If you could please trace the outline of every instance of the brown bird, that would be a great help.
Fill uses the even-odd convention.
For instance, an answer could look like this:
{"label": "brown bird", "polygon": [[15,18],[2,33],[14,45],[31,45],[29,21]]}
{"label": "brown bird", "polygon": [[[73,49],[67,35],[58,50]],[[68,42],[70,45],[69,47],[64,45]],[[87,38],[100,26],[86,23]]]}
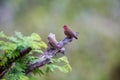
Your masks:
{"label": "brown bird", "polygon": [[64,27],[64,33],[67,37],[72,38],[78,39],[77,35],[78,33],[77,32],[73,32],[67,25],[64,25],[63,29]]}

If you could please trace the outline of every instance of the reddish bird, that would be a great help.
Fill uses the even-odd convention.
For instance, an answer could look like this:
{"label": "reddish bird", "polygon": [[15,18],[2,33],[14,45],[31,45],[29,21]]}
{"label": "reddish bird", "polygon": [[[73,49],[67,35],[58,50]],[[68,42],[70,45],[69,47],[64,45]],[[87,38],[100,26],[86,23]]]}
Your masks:
{"label": "reddish bird", "polygon": [[67,37],[72,38],[78,39],[77,36],[77,32],[73,32],[67,25],[64,25],[63,29],[64,27],[64,33]]}

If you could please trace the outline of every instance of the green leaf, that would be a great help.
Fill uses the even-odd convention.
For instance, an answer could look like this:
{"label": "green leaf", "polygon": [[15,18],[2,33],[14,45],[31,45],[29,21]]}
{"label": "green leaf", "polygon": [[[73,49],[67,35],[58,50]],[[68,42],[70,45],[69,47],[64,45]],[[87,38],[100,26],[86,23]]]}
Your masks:
{"label": "green leaf", "polygon": [[0,44],[1,46],[5,44],[5,41],[0,41]]}
{"label": "green leaf", "polygon": [[41,43],[41,47],[46,48],[47,48],[47,44],[46,46],[45,42],[42,41]]}
{"label": "green leaf", "polygon": [[30,79],[26,76],[22,75],[20,76],[20,80],[28,80]]}
{"label": "green leaf", "polygon": [[40,53],[40,54],[44,52],[41,50],[32,50],[32,52]]}
{"label": "green leaf", "polygon": [[63,65],[65,66],[60,66],[52,64],[49,64],[47,69],[46,72],[53,71],[55,70],[53,69],[57,69],[61,71],[62,72],[66,73],[72,71],[72,69],[70,65],[69,64]]}
{"label": "green leaf", "polygon": [[21,32],[15,32],[15,34],[19,39],[23,39],[23,36]]}
{"label": "green leaf", "polygon": [[[52,64],[48,64],[51,65],[50,68],[51,69],[52,68],[53,69],[57,69],[61,71],[62,72],[66,73],[72,71],[72,67],[70,65],[68,60],[66,56],[63,56],[63,57],[56,59],[57,58],[52,59]],[[60,63],[62,63],[62,65],[57,65]],[[56,64],[56,63],[57,63],[58,64]]]}
{"label": "green leaf", "polygon": [[8,38],[10,39],[9,40],[16,43],[19,42],[16,40],[18,39],[12,36]]}
{"label": "green leaf", "polygon": [[44,75],[45,74],[44,70],[42,70],[38,68],[34,70],[33,73],[35,74]]}
{"label": "green leaf", "polygon": [[4,38],[8,39],[8,35],[7,37],[1,30],[0,35],[0,37],[3,38]]}
{"label": "green leaf", "polygon": [[35,33],[32,33],[31,36],[32,39],[38,41],[42,40],[41,39],[39,35]]}
{"label": "green leaf", "polygon": [[69,62],[66,56],[64,56],[58,59],[59,60],[65,62],[65,63],[69,63]]}

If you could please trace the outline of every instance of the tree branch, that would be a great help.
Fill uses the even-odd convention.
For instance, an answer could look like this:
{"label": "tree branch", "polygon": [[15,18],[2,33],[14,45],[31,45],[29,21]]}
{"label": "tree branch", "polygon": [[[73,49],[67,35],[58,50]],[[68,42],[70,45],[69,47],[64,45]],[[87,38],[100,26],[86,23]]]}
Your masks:
{"label": "tree branch", "polygon": [[[43,52],[45,53],[39,56],[40,59],[38,59],[32,63],[30,64],[29,65],[26,71],[26,74],[28,74],[37,68],[40,67],[44,66],[44,65],[49,63],[52,57],[56,54],[67,44],[73,40],[73,38],[71,38],[65,37],[64,39],[57,43],[57,46],[58,44],[60,48],[51,48],[47,47],[49,48],[45,51],[47,52]],[[55,36],[54,34],[50,33],[50,34],[53,39],[53,36]],[[56,37],[54,37],[54,38],[55,38]]]}
{"label": "tree branch", "polygon": [[0,66],[0,78],[2,78],[5,74],[6,73],[8,72],[14,62],[20,58],[21,58],[30,52],[32,49],[33,48],[29,47],[28,48],[21,50],[19,56],[16,57],[12,59],[7,58],[8,60],[5,64],[7,65],[5,66]]}

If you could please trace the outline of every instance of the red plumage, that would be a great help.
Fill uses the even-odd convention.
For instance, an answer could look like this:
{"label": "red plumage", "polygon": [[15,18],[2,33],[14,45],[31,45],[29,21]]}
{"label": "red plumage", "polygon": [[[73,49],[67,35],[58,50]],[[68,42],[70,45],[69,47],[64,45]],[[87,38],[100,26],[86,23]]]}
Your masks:
{"label": "red plumage", "polygon": [[64,25],[64,33],[67,37],[72,38],[78,39],[75,31],[74,33],[67,25]]}

